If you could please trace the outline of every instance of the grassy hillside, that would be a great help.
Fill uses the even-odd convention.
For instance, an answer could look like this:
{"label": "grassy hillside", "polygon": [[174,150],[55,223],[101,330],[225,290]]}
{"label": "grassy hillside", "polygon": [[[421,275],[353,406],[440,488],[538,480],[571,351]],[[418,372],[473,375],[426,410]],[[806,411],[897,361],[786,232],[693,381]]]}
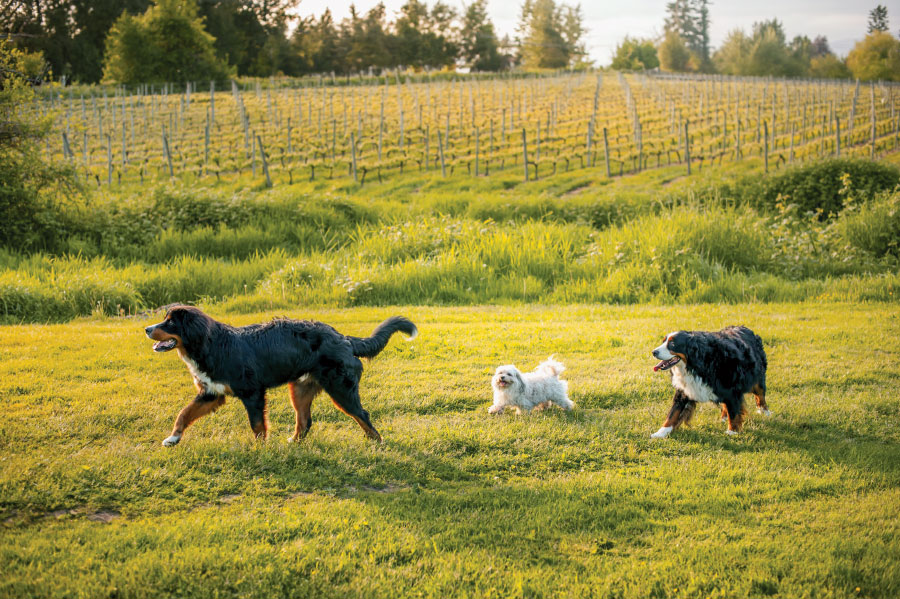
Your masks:
{"label": "grassy hillside", "polygon": [[[194,395],[188,374],[176,356],[153,354],[141,330],[157,318],[81,319],[62,325],[0,326],[0,392],[8,413],[0,424],[1,597],[245,597],[298,596],[337,597],[896,597],[900,592],[900,439],[895,346],[900,330],[895,304],[818,303],[673,306],[512,306],[313,309],[283,311],[290,316],[319,318],[349,334],[366,334],[383,318],[398,311],[413,318],[422,333],[413,343],[396,337],[363,377],[363,402],[386,442],[375,446],[323,397],[315,402],[312,434],[299,446],[286,443],[294,419],[284,389],[270,393],[272,436],[268,442],[253,442],[243,409],[234,401],[192,427],[176,449],[160,447],[177,412]],[[751,413],[744,434],[727,438],[717,410],[700,408],[693,427],[658,443],[648,438],[663,419],[672,395],[665,375],[651,373],[649,350],[674,328],[713,328],[743,322],[761,334],[769,356],[769,419]],[[566,364],[575,411],[489,417],[489,375],[502,362],[529,368],[553,352]],[[237,325],[268,319],[273,312],[229,316],[213,305],[212,314]]]}
{"label": "grassy hillside", "polygon": [[897,241],[900,236],[900,171],[886,164],[844,160],[815,163],[763,177],[756,169],[718,168],[687,178],[674,166],[612,181],[598,180],[585,171],[527,184],[510,177],[442,180],[414,174],[364,188],[337,182],[305,183],[268,190],[222,185],[162,185],[147,193],[137,187],[93,196],[53,217],[61,222],[47,235],[45,252],[0,251],[0,322],[64,321],[86,314],[129,314],[175,302],[219,301],[233,311],[284,310],[298,306],[427,305],[539,302],[664,303],[819,301],[895,301],[900,295]]}

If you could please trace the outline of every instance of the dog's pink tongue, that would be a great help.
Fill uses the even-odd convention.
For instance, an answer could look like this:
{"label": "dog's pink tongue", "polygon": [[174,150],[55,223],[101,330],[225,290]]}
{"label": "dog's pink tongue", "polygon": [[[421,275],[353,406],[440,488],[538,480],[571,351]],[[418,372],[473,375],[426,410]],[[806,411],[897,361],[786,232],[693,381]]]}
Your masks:
{"label": "dog's pink tongue", "polygon": [[665,361],[660,361],[658,364],[653,367],[653,371],[655,372],[659,370],[665,363]]}

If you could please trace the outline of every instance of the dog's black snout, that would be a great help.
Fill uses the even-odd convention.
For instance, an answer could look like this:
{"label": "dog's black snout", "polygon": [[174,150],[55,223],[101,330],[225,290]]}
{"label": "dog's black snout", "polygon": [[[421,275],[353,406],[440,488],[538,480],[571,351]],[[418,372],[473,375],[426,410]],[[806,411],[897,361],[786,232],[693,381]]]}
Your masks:
{"label": "dog's black snout", "polygon": [[145,328],[145,332],[148,336],[151,334],[155,327],[155,325],[152,325]]}
{"label": "dog's black snout", "polygon": [[654,349],[651,353],[652,353],[653,357],[659,358],[658,354],[658,350]]}

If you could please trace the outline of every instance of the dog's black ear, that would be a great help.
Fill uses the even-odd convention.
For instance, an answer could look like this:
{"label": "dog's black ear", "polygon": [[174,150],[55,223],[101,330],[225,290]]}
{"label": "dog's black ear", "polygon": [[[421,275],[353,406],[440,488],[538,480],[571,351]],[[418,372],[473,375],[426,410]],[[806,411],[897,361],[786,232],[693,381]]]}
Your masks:
{"label": "dog's black ear", "polygon": [[679,333],[679,337],[684,349],[683,353],[687,356],[690,361],[697,362],[706,362],[708,345],[700,336],[692,332],[686,331]]}
{"label": "dog's black ear", "polygon": [[204,342],[208,339],[210,332],[210,319],[203,314],[192,310],[178,310],[178,318],[180,325],[182,342],[186,347],[197,349],[203,346]]}

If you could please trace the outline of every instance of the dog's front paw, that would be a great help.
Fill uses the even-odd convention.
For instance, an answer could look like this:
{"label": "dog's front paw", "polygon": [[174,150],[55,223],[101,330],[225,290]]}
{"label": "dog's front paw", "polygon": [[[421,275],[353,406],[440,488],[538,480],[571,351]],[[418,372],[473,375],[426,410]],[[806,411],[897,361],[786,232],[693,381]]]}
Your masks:
{"label": "dog's front paw", "polygon": [[658,439],[666,438],[672,431],[674,427],[667,427],[663,426],[655,433],[651,434],[651,438]]}
{"label": "dog's front paw", "polygon": [[495,405],[490,406],[488,409],[488,413],[491,414],[499,414],[503,412],[504,407],[495,404]]}
{"label": "dog's front paw", "polygon": [[173,435],[168,437],[161,442],[164,447],[171,447],[176,445],[180,442],[181,436]]}
{"label": "dog's front paw", "polygon": [[740,432],[733,430],[729,429],[725,431],[727,435],[738,435],[739,433]]}

